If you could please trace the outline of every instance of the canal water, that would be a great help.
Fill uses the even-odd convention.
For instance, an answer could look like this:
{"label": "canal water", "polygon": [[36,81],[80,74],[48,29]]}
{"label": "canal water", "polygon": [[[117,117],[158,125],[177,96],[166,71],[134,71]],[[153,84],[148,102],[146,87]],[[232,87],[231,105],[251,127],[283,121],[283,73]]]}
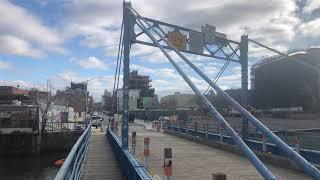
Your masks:
{"label": "canal water", "polygon": [[53,163],[57,160],[66,158],[67,154],[65,153],[48,153],[46,154],[42,154],[38,156],[29,156],[7,157],[0,157],[0,180],[53,180],[59,169]]}

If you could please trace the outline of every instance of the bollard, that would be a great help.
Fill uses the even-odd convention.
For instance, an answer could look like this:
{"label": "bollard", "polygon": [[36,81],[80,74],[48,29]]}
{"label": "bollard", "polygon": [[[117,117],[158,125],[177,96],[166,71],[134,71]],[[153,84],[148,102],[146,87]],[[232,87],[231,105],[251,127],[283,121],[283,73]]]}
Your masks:
{"label": "bollard", "polygon": [[164,164],[163,164],[165,179],[167,180],[171,180],[172,176],[172,163],[173,165],[172,160],[172,148],[164,148]]}
{"label": "bollard", "polygon": [[132,146],[133,154],[135,155],[136,139],[136,132],[132,132]]}
{"label": "bollard", "polygon": [[216,174],[212,174],[212,180],[226,180],[226,174],[222,173],[214,173]]}
{"label": "bollard", "polygon": [[300,154],[300,142],[301,144],[299,137],[297,136],[295,136],[294,145],[295,143],[295,149],[298,154]]}
{"label": "bollard", "polygon": [[263,133],[262,136],[262,150],[265,154],[267,151],[267,146],[266,142],[267,140],[265,135]]}
{"label": "bollard", "polygon": [[[100,132],[103,132],[105,130],[103,129],[103,121],[101,122],[101,126],[100,126]],[[103,120],[103,119],[102,119]]]}
{"label": "bollard", "polygon": [[145,156],[144,161],[145,168],[148,172],[149,166],[149,152],[150,154],[149,150],[150,138],[144,138],[144,158]]}
{"label": "bollard", "polygon": [[104,132],[103,127],[103,125],[101,125],[100,128],[100,132]]}
{"label": "bollard", "polygon": [[158,122],[156,123],[157,131],[160,132],[160,128],[161,126],[160,122]]}

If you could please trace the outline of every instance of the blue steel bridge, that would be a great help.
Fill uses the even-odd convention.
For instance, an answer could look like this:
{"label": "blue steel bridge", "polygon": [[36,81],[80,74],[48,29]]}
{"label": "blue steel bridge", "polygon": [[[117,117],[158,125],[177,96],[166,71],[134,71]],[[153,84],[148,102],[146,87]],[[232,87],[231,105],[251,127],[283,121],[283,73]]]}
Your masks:
{"label": "blue steel bridge", "polygon": [[[295,134],[294,129],[287,132],[273,132],[258,119],[247,111],[248,81],[248,44],[251,43],[263,47],[284,57],[288,55],[249,38],[247,35],[243,35],[240,42],[228,39],[226,35],[216,31],[214,26],[204,25],[201,32],[148,18],[141,15],[132,7],[130,2],[123,2],[123,17],[120,36],[114,86],[114,93],[119,87],[120,68],[123,68],[123,112],[121,116],[115,115],[114,120],[104,123],[105,131],[92,129],[90,124],[71,150],[63,165],[54,180],[73,179],[127,179],[131,180],[164,179],[211,179],[226,175],[227,179],[320,179],[320,172],[317,168],[320,162],[320,151],[305,149],[286,144],[279,136],[283,133]],[[130,52],[132,44],[139,44],[159,48],[169,62],[181,76],[207,108],[212,121],[218,124],[217,131],[211,131],[207,128],[191,127],[187,124],[170,122],[166,124],[163,131],[157,132],[152,124],[146,124],[138,119],[134,124],[128,123],[129,117],[129,111],[128,107],[129,95],[128,83],[129,77]],[[206,95],[201,92],[179,65],[174,57],[178,57],[182,60],[209,85],[209,89],[213,89],[222,96],[227,103],[241,113],[241,119],[240,128],[234,129],[209,101]],[[216,83],[229,63],[238,63],[241,69],[242,102],[237,102],[220,88]],[[199,69],[185,54],[193,54],[224,61],[226,62],[214,79],[210,78]],[[249,132],[249,127],[254,127],[259,133],[259,138],[252,138]],[[306,64],[293,58],[293,60],[312,69],[317,68]],[[310,131],[318,132],[318,129],[300,129],[299,132]],[[176,56],[172,56],[168,51],[174,52]],[[137,133],[132,137],[128,136],[133,132]],[[170,172],[172,168],[172,176]]]}

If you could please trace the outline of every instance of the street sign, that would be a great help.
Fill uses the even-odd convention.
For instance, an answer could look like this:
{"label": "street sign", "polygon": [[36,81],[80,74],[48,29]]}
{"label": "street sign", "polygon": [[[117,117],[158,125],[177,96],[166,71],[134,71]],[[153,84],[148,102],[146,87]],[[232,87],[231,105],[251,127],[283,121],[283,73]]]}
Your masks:
{"label": "street sign", "polygon": [[204,43],[205,39],[204,41],[205,36],[204,38],[204,33],[200,32],[190,31],[189,34],[189,50],[195,53],[201,54],[203,53]]}
{"label": "street sign", "polygon": [[201,33],[202,31],[205,35],[204,34],[205,39],[205,43],[209,45],[217,44],[221,45],[225,47],[227,44],[226,38],[226,34],[218,32],[216,32],[216,27],[211,25],[205,24],[205,26],[201,26]]}
{"label": "street sign", "polygon": [[214,40],[215,44],[223,45],[221,46],[225,47],[227,46],[226,34],[218,32],[215,32],[215,42]]}
{"label": "street sign", "polygon": [[218,32],[215,32],[215,37],[218,38],[222,39],[226,39],[226,34]]}
{"label": "street sign", "polygon": [[168,39],[170,43],[178,49],[181,50],[186,50],[187,36],[188,35],[185,35],[177,31],[173,31],[175,32],[168,32]]}
{"label": "street sign", "polygon": [[201,32],[205,34],[205,43],[210,45],[214,44],[215,36],[216,27],[208,24],[205,24],[205,26],[201,26]]}

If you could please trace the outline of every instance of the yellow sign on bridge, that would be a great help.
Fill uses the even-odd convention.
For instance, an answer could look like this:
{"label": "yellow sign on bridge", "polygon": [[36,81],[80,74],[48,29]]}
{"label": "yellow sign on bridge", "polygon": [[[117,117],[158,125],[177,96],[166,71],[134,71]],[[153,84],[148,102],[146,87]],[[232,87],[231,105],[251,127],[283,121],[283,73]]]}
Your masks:
{"label": "yellow sign on bridge", "polygon": [[170,43],[178,49],[181,50],[186,50],[187,39],[187,35],[185,35],[179,32],[175,31],[173,32],[168,32],[168,39]]}

